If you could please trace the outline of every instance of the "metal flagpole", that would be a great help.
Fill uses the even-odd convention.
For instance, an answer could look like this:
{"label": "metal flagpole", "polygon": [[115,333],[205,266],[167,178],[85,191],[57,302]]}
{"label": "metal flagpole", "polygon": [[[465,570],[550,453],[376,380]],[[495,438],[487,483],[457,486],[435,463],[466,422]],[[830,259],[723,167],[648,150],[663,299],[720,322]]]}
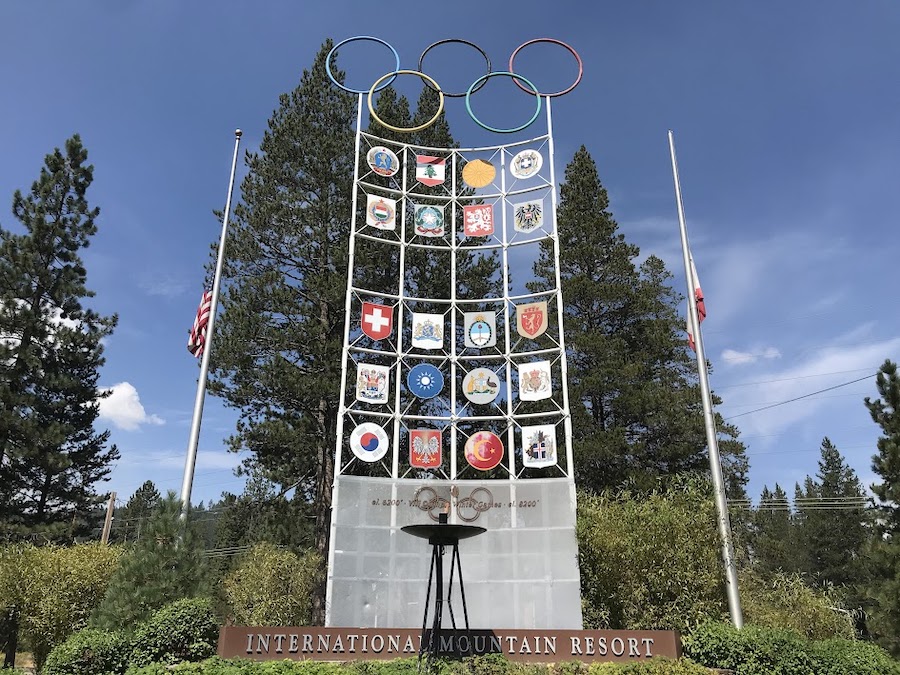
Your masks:
{"label": "metal flagpole", "polygon": [[210,356],[212,349],[214,330],[221,278],[224,261],[226,240],[240,140],[243,131],[236,129],[234,151],[228,190],[214,278],[208,324],[207,324],[194,407],[181,493],[182,508],[181,517],[185,521],[190,505],[190,501],[205,394]]}
{"label": "metal flagpole", "polygon": [[718,527],[722,545],[722,555],[726,573],[726,584],[729,609],[733,624],[739,629],[743,627],[743,619],[740,601],[731,530],[727,508],[725,491],[712,405],[707,368],[699,322],[695,294],[695,281],[691,265],[691,256],[688,242],[680,183],[675,152],[673,131],[669,130],[668,135],[680,229],[681,241],[688,292],[689,321],[692,329],[701,388],[705,426],[718,520]]}

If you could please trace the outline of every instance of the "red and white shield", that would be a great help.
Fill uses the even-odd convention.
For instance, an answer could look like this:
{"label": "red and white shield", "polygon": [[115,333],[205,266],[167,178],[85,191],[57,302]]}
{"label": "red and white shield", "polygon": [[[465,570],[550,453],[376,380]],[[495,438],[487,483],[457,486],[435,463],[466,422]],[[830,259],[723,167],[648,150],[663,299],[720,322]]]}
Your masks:
{"label": "red and white shield", "polygon": [[375,340],[382,340],[387,338],[392,333],[393,321],[393,309],[392,307],[369,302],[363,302],[362,306],[361,327],[364,334]]}
{"label": "red and white shield", "polygon": [[441,466],[441,431],[432,429],[415,429],[410,431],[410,466],[420,468],[434,468]]}
{"label": "red and white shield", "polygon": [[546,301],[517,305],[517,329],[520,335],[524,337],[533,339],[541,335],[547,330],[548,324],[548,310]]}

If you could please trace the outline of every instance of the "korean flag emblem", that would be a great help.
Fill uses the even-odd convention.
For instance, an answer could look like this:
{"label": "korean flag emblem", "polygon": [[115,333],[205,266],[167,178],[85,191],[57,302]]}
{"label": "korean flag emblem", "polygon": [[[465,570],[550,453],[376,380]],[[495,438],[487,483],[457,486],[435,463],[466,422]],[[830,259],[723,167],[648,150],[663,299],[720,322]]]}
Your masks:
{"label": "korean flag emblem", "polygon": [[355,427],[350,436],[350,445],[354,455],[362,461],[371,463],[382,459],[388,451],[389,445],[388,437],[383,427],[375,423],[367,422]]}

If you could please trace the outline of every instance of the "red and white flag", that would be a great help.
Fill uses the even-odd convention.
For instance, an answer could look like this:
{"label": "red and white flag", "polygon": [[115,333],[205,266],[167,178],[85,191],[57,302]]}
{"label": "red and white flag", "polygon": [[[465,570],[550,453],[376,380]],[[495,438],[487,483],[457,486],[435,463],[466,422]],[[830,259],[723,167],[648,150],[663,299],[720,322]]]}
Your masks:
{"label": "red and white flag", "polygon": [[[706,316],[706,311],[704,298],[697,273],[692,256],[690,258],[690,265],[692,277],[692,285],[697,308],[698,326],[702,323]],[[688,317],[687,324],[688,342],[691,349],[696,351],[694,339],[691,329],[691,324],[690,317]]]}
{"label": "red and white flag", "polygon": [[187,347],[191,354],[199,358],[202,356],[206,340],[207,327],[209,322],[212,299],[212,290],[205,290],[202,296],[195,320],[189,332],[189,338]]}

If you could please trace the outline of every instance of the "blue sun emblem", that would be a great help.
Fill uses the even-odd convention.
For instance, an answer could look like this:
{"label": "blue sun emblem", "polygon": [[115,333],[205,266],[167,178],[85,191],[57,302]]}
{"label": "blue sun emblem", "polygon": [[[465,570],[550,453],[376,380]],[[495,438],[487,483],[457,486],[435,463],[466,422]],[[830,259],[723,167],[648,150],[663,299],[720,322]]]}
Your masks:
{"label": "blue sun emblem", "polygon": [[409,390],[416,396],[423,399],[428,399],[438,395],[443,388],[444,380],[443,376],[439,369],[432,365],[426,363],[424,364],[419,364],[410,369],[407,378],[407,385]]}

